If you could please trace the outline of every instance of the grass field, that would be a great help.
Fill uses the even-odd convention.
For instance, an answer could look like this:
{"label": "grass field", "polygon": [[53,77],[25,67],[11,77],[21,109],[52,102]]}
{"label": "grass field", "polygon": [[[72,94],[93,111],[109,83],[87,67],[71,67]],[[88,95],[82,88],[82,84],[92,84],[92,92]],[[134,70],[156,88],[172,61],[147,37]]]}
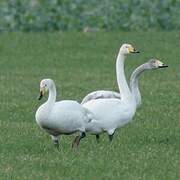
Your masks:
{"label": "grass field", "polygon": [[[180,76],[180,67],[179,63],[180,59],[180,32],[168,32],[130,33],[112,32],[114,33],[41,33],[37,34],[9,33],[0,34],[0,128],[0,180],[27,180],[51,180],[61,179],[66,180],[102,180],[111,179],[115,180],[119,179],[126,180],[162,180],[180,179],[180,102],[179,98],[180,86],[179,82]],[[60,143],[61,147],[59,153],[54,147],[48,135],[38,128],[34,117],[37,107],[44,102],[46,98],[40,102],[37,99],[39,92],[39,83],[42,78],[52,78],[56,82],[58,94],[58,100],[63,99],[74,99],[80,101],[90,91],[101,89],[117,90],[117,86],[115,72],[115,62],[117,53],[120,45],[125,42],[131,43],[142,53],[129,56],[126,61],[126,70],[128,78],[134,68],[152,57],[157,57],[169,66],[168,68],[145,73],[143,75],[140,82],[143,104],[134,117],[132,122],[119,130],[116,134],[112,143],[110,145],[106,134],[102,135],[99,144],[97,144],[94,137],[90,135],[81,142],[79,150],[74,152],[70,147],[75,135],[69,136],[62,136]]]}

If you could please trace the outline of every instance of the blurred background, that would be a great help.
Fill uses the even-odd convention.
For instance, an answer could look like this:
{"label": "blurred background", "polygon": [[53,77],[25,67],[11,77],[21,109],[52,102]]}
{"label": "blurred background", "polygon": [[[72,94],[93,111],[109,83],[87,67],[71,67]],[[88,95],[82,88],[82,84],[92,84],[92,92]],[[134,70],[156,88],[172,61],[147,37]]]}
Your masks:
{"label": "blurred background", "polygon": [[144,0],[96,0],[23,0],[0,0],[0,31],[15,31],[19,30],[24,31],[64,31],[68,30],[85,31],[93,31],[106,30],[104,31],[117,30],[131,31],[138,30],[176,30],[180,29],[180,0],[150,0],[152,1]]}

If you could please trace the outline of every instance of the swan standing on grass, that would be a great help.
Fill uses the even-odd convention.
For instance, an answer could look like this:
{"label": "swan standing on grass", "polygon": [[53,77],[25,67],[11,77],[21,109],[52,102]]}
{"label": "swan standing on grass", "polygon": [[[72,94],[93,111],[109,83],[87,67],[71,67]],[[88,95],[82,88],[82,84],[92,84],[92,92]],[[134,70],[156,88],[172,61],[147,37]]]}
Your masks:
{"label": "swan standing on grass", "polygon": [[89,101],[82,105],[89,110],[95,115],[96,119],[100,122],[102,131],[100,132],[95,132],[93,129],[97,127],[91,123],[88,123],[90,124],[86,126],[86,131],[88,131],[92,134],[97,134],[97,139],[99,134],[103,132],[107,132],[109,136],[110,141],[112,140],[115,130],[120,127],[127,123],[131,120],[135,113],[136,109],[136,102],[134,97],[130,91],[130,90],[126,81],[125,75],[124,72],[124,62],[126,55],[133,53],[138,53],[138,52],[132,45],[128,44],[123,44],[120,49],[119,52],[116,63],[116,69],[118,86],[121,94],[121,99],[113,98],[108,98],[94,99]]}
{"label": "swan standing on grass", "polygon": [[35,118],[38,125],[43,129],[50,134],[53,141],[56,147],[58,148],[59,146],[58,136],[62,134],[64,134],[68,135],[74,133],[78,131],[80,132],[80,135],[76,137],[72,145],[73,148],[76,144],[78,146],[81,139],[85,137],[86,136],[85,131],[85,124],[91,121],[91,118],[89,112],[78,103],[75,101],[69,100],[65,100],[57,102],[56,101],[56,89],[54,81],[50,79],[43,79],[40,83],[40,93],[39,100],[42,98],[46,91],[49,91],[49,95],[48,99],[44,104],[40,106],[36,112]]}
{"label": "swan standing on grass", "polygon": [[[156,69],[168,67],[167,65],[166,65],[162,62],[156,59],[150,59],[149,61],[137,67],[133,72],[130,78],[130,88],[131,92],[135,99],[136,103],[136,108],[138,108],[141,104],[141,95],[139,89],[138,83],[139,77],[141,74],[147,70],[151,70]],[[99,99],[114,98],[121,99],[121,97],[120,93],[115,92],[111,91],[99,90],[100,91],[95,91],[89,94],[83,99],[81,104],[85,104],[89,101],[97,99]],[[99,134],[96,135],[97,141],[99,138]],[[109,121],[111,121],[110,118]]]}

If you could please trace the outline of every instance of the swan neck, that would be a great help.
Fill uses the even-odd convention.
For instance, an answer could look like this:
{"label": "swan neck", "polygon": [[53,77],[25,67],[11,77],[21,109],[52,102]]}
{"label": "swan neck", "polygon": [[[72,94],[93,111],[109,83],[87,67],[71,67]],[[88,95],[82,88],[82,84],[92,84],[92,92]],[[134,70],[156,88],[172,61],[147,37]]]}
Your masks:
{"label": "swan neck", "polygon": [[139,77],[141,74],[141,73],[145,71],[145,65],[143,65],[145,64],[141,65],[134,70],[130,78],[130,86],[132,94],[134,97],[136,102],[136,106],[139,107],[141,104],[141,96],[139,88]]}
{"label": "swan neck", "polygon": [[116,65],[117,80],[119,89],[121,96],[122,100],[131,97],[131,93],[129,89],[129,87],[126,80],[124,69],[124,65],[125,55],[124,55],[120,53],[119,53],[117,58]]}
{"label": "swan neck", "polygon": [[47,102],[49,104],[54,104],[56,100],[56,88],[54,83],[49,90],[49,96]]}

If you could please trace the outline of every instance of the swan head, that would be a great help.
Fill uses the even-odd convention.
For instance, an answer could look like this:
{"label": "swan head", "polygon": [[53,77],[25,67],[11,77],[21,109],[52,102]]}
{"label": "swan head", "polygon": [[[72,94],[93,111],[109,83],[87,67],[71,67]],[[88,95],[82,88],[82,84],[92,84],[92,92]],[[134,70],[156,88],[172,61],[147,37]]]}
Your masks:
{"label": "swan head", "polygon": [[124,55],[130,54],[133,53],[139,53],[139,51],[134,48],[131,44],[124,44],[120,47],[120,51],[119,52]]}
{"label": "swan head", "polygon": [[46,92],[53,87],[54,83],[55,82],[51,79],[43,79],[40,83],[40,94],[38,99],[41,100],[45,93]]}
{"label": "swan head", "polygon": [[147,63],[146,65],[147,69],[155,69],[168,67],[168,65],[164,64],[164,63],[157,59],[150,59]]}

